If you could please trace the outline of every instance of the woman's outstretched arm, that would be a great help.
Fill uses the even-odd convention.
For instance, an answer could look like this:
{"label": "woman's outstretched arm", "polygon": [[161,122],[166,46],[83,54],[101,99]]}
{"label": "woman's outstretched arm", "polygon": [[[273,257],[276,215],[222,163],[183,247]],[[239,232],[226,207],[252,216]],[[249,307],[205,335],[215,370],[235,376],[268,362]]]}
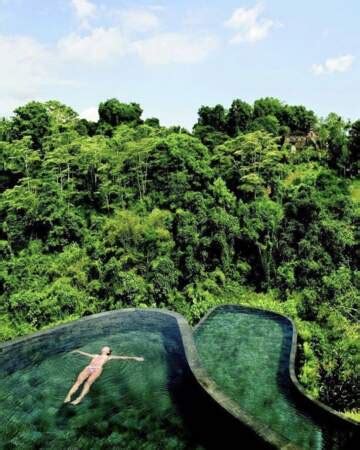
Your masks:
{"label": "woman's outstretched arm", "polygon": [[138,361],[144,361],[144,358],[142,357],[125,356],[119,356],[113,355],[115,356],[110,356],[109,360],[110,359],[114,359],[118,360],[131,359]]}
{"label": "woman's outstretched arm", "polygon": [[89,353],[78,350],[74,350],[70,352],[73,353],[78,353],[82,355],[87,356],[92,358],[96,356],[97,355],[89,354]]}

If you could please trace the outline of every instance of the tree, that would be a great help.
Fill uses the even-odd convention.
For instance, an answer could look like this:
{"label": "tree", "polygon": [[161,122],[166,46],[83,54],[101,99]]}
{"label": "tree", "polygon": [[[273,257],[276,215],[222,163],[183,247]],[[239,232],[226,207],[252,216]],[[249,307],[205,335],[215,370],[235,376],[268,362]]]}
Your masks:
{"label": "tree", "polygon": [[160,127],[160,123],[159,119],[155,117],[150,117],[152,118],[147,118],[144,123],[149,126],[157,128]]}
{"label": "tree", "polygon": [[360,120],[356,120],[352,125],[349,132],[348,152],[349,150],[348,159],[348,171],[350,175],[355,175],[355,176],[359,174],[360,166]]}
{"label": "tree", "polygon": [[212,127],[208,125],[204,126],[205,125],[195,124],[193,131],[193,135],[200,139],[203,144],[207,146],[211,151],[217,146],[222,144],[230,138],[226,133],[216,130]]}
{"label": "tree", "polygon": [[54,100],[50,100],[44,104],[50,118],[50,124],[52,129],[52,133],[61,132],[65,132],[70,129],[74,129],[78,119],[78,114],[71,108],[59,102]]}
{"label": "tree", "polygon": [[224,132],[226,128],[226,112],[223,106],[218,104],[215,107],[203,106],[199,109],[198,114],[199,118],[198,121],[198,125],[210,127],[214,130]]}
{"label": "tree", "polygon": [[0,210],[1,224],[0,233],[4,235],[14,251],[22,249],[30,240],[42,240],[50,250],[59,250],[65,245],[72,242],[79,242],[84,228],[84,218],[70,203],[66,193],[62,192],[57,181],[48,176],[40,179],[31,178],[30,180],[24,179],[14,187],[5,191],[0,200]]}
{"label": "tree", "polygon": [[240,132],[244,132],[248,127],[250,123],[252,116],[252,107],[247,103],[239,99],[233,101],[231,106],[227,115],[227,122],[226,126],[228,134],[232,137],[237,136]]}
{"label": "tree", "polygon": [[11,140],[19,140],[26,136],[30,136],[32,140],[33,149],[41,149],[44,137],[50,132],[51,124],[51,118],[45,105],[38,102],[31,102],[26,105],[18,108],[14,112],[14,116],[10,124],[10,128],[9,132]]}
{"label": "tree", "polygon": [[283,218],[284,212],[282,207],[277,203],[267,198],[260,198],[250,204],[247,212],[244,217],[242,228],[242,232],[249,242],[250,248],[254,246],[257,252],[250,257],[254,260],[253,267],[253,272],[256,272],[256,266],[260,266],[263,272],[264,284],[266,288],[270,288],[272,283],[272,276],[275,275],[276,267],[275,253],[278,243],[278,235]]}
{"label": "tree", "polygon": [[181,206],[184,201],[184,197],[187,192],[206,190],[213,174],[209,166],[209,156],[208,149],[195,138],[184,134],[172,133],[164,138],[147,138],[128,144],[124,150],[123,169],[124,185],[132,190],[138,199],[149,201],[151,205],[165,208],[174,209]]}
{"label": "tree", "polygon": [[100,248],[100,257],[102,262],[104,277],[103,281],[106,287],[108,302],[113,302],[112,307],[117,307],[130,304],[150,304],[149,293],[156,295],[154,302],[160,302],[167,299],[172,288],[176,286],[179,273],[170,257],[174,244],[170,230],[172,215],[167,211],[155,209],[144,216],[139,216],[134,212],[126,210],[118,210],[114,216],[105,220],[102,229],[102,244]]}
{"label": "tree", "polygon": [[83,118],[84,119],[79,119],[77,120],[75,125],[75,129],[80,135],[85,136],[89,136],[91,137],[95,135],[97,130],[97,123],[95,122],[89,121]]}
{"label": "tree", "polygon": [[0,142],[0,193],[7,189],[14,187],[21,178],[26,177],[29,183],[32,176],[34,176],[41,165],[41,161],[39,152],[33,149],[31,139],[30,137],[25,137],[22,139],[11,143],[5,142]]}
{"label": "tree", "polygon": [[286,125],[294,132],[298,132],[306,134],[310,132],[314,127],[317,120],[315,115],[313,111],[307,110],[304,106],[300,105],[301,106],[286,106],[282,115],[282,122]]}
{"label": "tree", "polygon": [[9,132],[10,124],[9,120],[5,119],[6,118],[1,118],[0,121],[0,141],[7,141],[9,136]]}
{"label": "tree", "polygon": [[348,125],[341,117],[334,113],[330,113],[326,119],[322,126],[323,130],[322,133],[326,148],[328,152],[329,165],[343,175],[346,175],[346,169],[349,164],[349,159],[348,140],[347,131]]}
{"label": "tree", "polygon": [[114,127],[115,127],[122,123],[131,122],[139,123],[142,112],[140,105],[136,103],[132,103],[128,104],[119,102],[117,99],[113,98],[99,104],[99,114],[100,120]]}
{"label": "tree", "polygon": [[249,128],[249,130],[253,131],[262,130],[267,132],[270,133],[275,136],[279,135],[280,124],[277,118],[273,115],[267,115],[265,116],[261,116],[255,119],[251,124]]}
{"label": "tree", "polygon": [[269,97],[259,99],[254,102],[254,106],[253,115],[255,119],[266,116],[275,116],[279,121],[283,117],[285,106],[281,101],[276,98]]}
{"label": "tree", "polygon": [[250,133],[243,134],[233,139],[214,149],[214,154],[212,158],[212,167],[221,176],[233,193],[243,199],[254,199],[261,191],[264,195],[269,187],[274,195],[276,195],[276,188],[284,168],[279,164],[283,156],[274,137],[263,131],[257,131]]}

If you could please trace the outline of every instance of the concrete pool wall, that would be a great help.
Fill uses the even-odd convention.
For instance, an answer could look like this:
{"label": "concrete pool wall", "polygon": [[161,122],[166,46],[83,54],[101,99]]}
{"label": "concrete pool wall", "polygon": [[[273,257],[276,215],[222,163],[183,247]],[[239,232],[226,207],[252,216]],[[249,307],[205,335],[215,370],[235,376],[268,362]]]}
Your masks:
{"label": "concrete pool wall", "polygon": [[[286,316],[261,309],[235,305],[221,305],[210,310],[197,325],[194,329],[195,340],[202,365],[205,366],[217,390],[209,393],[225,408],[240,420],[255,419],[255,423],[248,422],[262,436],[268,439],[268,430],[262,428],[263,424],[267,425],[275,435],[271,435],[271,441],[279,448],[332,449],[350,449],[357,448],[360,428],[359,424],[347,418],[335,410],[308,396],[296,378],[295,367],[297,332],[294,323]],[[278,335],[276,341],[272,335],[271,327],[281,329],[280,342]],[[271,349],[273,345],[278,346],[280,350],[278,354]],[[276,384],[277,396],[272,395]],[[240,321],[234,318],[240,316]]]}

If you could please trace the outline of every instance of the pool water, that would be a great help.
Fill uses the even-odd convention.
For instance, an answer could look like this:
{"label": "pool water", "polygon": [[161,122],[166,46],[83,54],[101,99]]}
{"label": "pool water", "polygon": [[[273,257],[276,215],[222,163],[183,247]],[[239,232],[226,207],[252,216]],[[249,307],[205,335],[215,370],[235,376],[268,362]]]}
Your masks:
{"label": "pool water", "polygon": [[347,443],[347,433],[329,422],[327,418],[323,420],[310,414],[311,408],[303,408],[296,397],[289,375],[289,361],[292,339],[292,326],[286,319],[274,314],[236,306],[229,307],[215,309],[195,330],[195,340],[201,363],[206,369],[209,375],[226,395],[237,402],[244,411],[264,424],[299,448],[313,450],[350,448]]}
{"label": "pool water", "polygon": [[[174,394],[187,370],[175,325],[164,331],[163,324],[153,320],[148,323],[141,318],[141,323],[126,323],[122,332],[117,321],[103,319],[100,327],[94,329],[94,323],[87,326],[95,330],[87,337],[85,326],[67,331],[67,337],[49,335],[46,343],[48,356],[41,349],[41,343],[28,343],[28,353],[22,348],[22,358],[16,371],[9,363],[9,352],[3,357],[8,372],[1,375],[0,392],[0,447],[6,449],[16,448],[21,449],[45,448],[62,449],[93,449],[112,448],[137,449],[200,449],[204,448],[185,423],[185,418],[179,413]],[[91,353],[98,353],[102,346],[108,345],[113,349],[113,354],[143,356],[144,362],[130,361],[110,361],[105,365],[102,375],[93,385],[89,393],[78,406],[64,405],[63,400],[78,374],[89,362],[89,358],[70,352],[69,344],[73,341],[77,344],[75,348]],[[16,352],[12,353],[16,360]]]}

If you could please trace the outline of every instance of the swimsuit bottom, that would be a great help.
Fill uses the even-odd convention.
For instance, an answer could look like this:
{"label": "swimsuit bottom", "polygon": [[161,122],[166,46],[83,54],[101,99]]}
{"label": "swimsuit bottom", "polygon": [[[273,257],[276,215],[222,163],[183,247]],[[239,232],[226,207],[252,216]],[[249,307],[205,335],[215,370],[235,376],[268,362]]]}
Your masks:
{"label": "swimsuit bottom", "polygon": [[94,366],[88,365],[90,366],[87,366],[88,371],[92,374],[93,373],[98,369],[101,367],[97,366]]}

